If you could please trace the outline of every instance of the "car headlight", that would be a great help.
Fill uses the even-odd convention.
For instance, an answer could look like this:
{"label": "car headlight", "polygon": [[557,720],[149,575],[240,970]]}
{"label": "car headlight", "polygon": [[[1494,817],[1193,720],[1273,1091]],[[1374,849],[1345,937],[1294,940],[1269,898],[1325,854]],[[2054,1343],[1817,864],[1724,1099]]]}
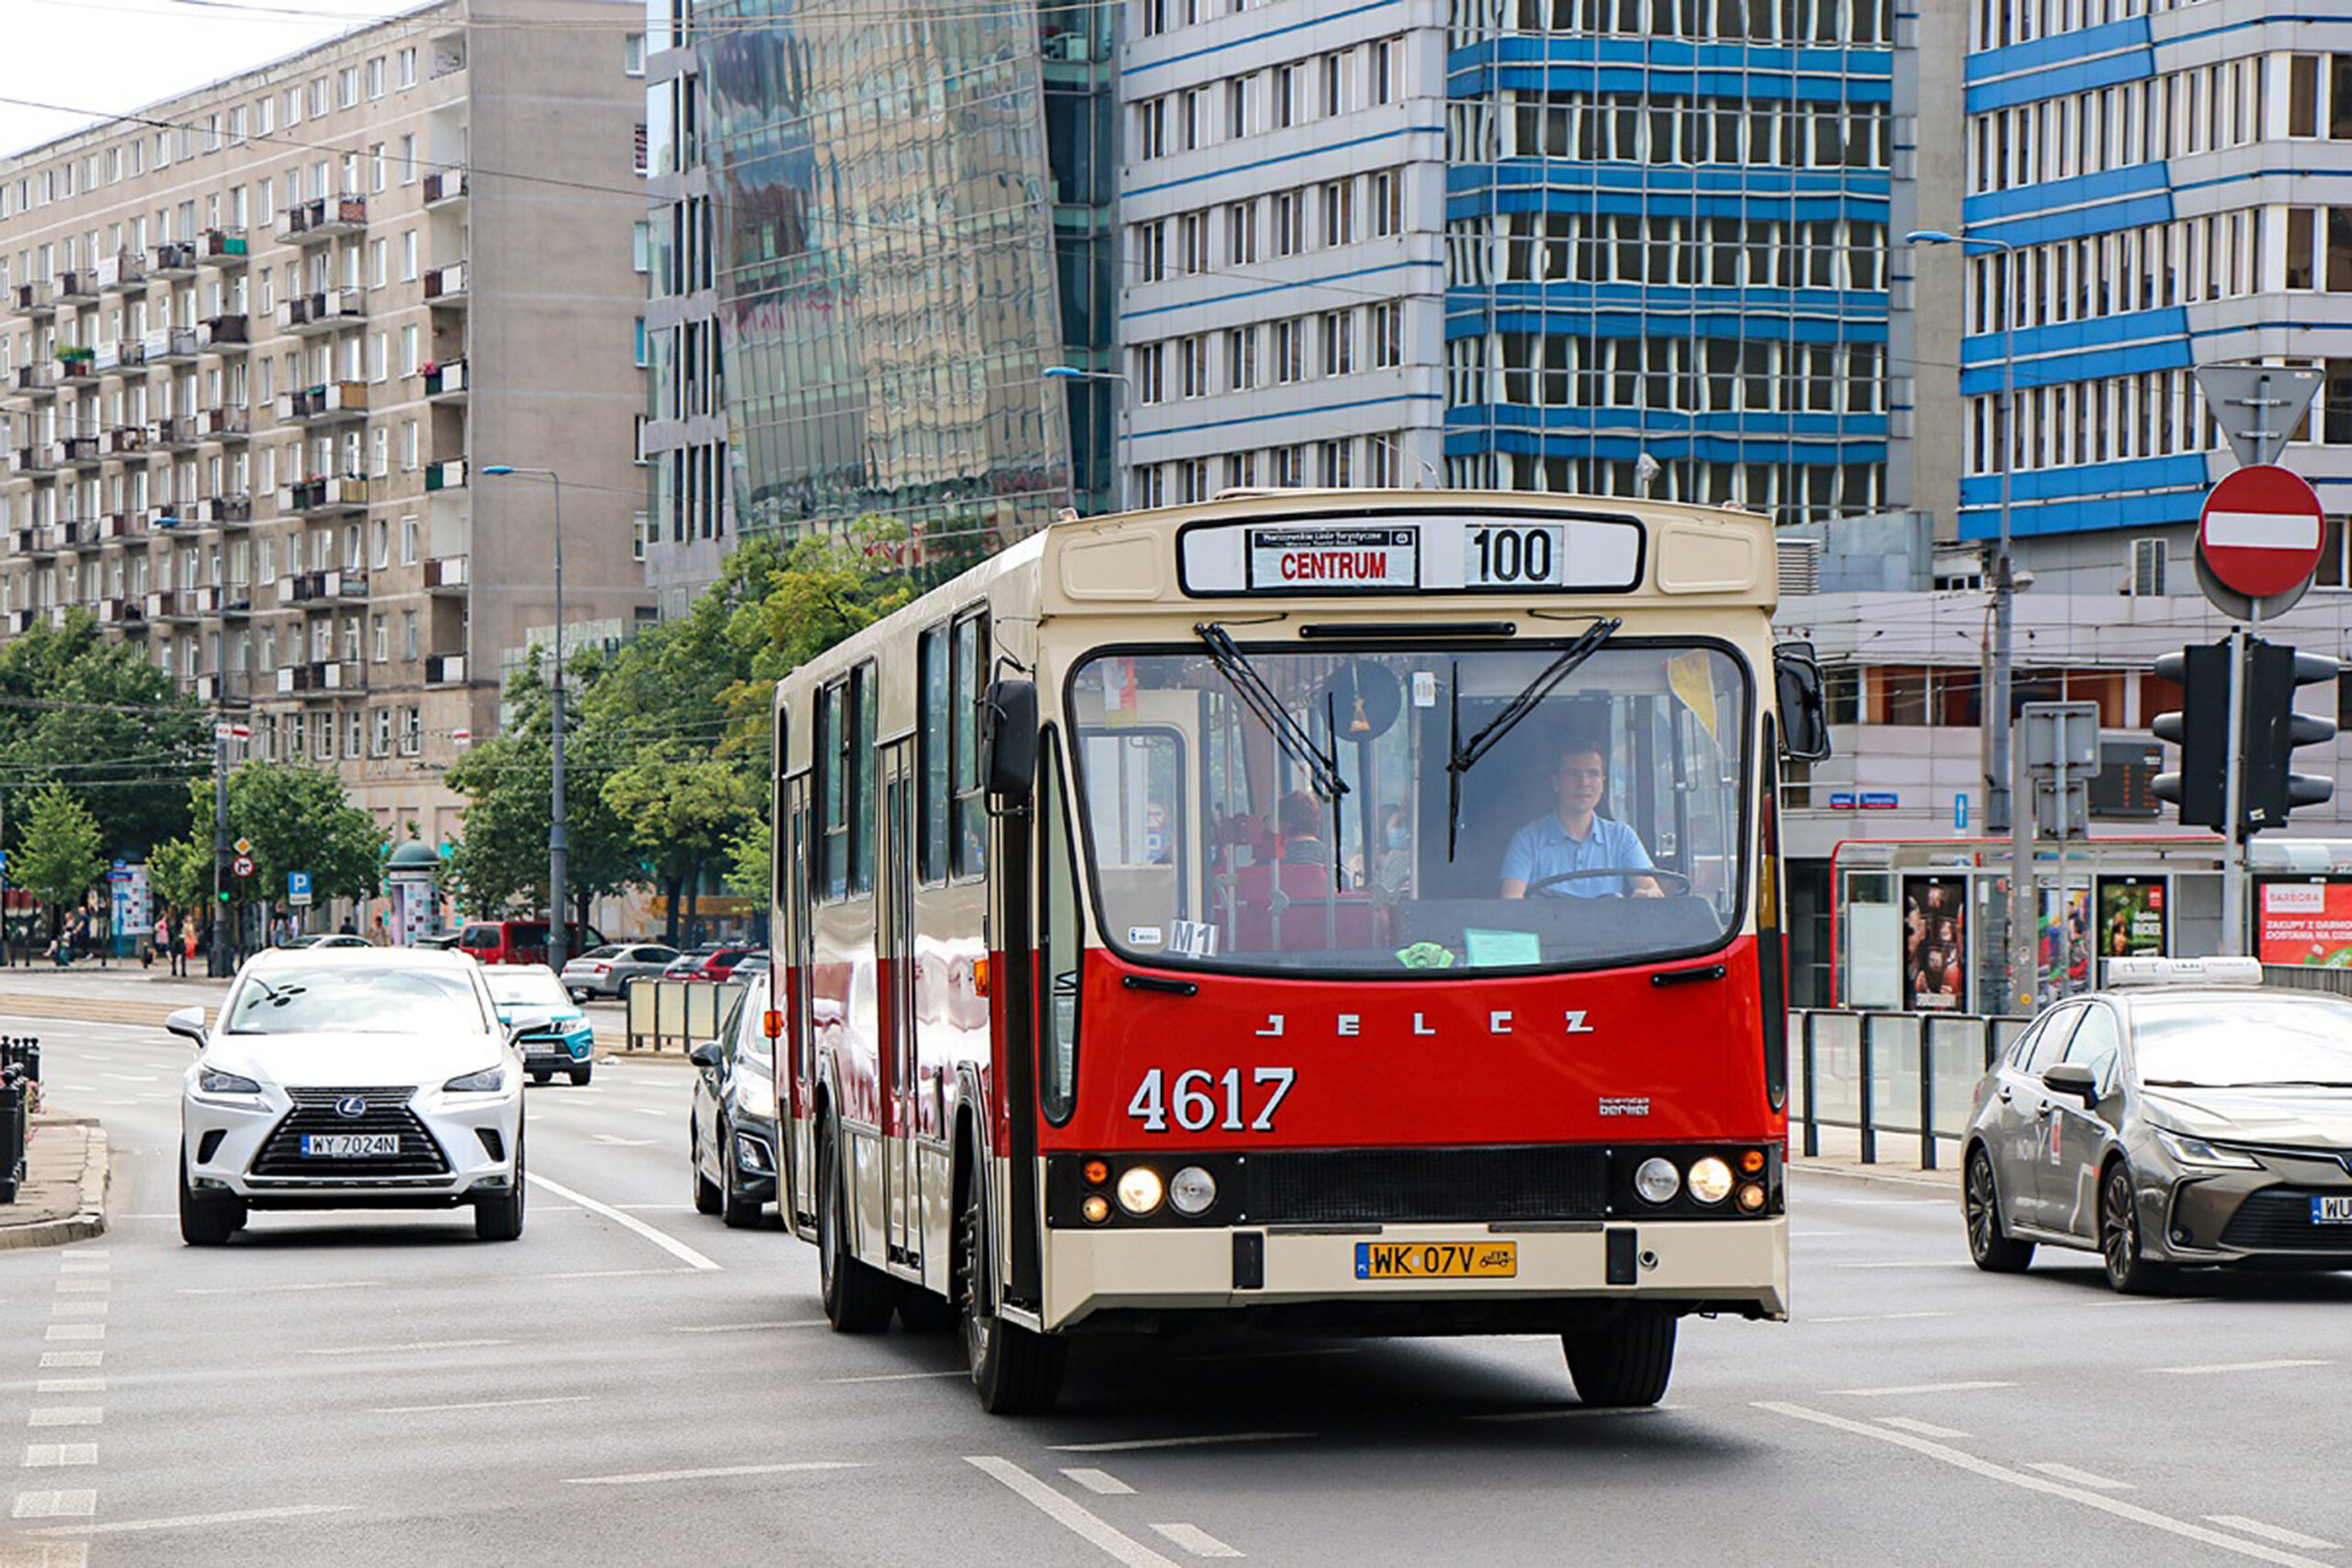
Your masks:
{"label": "car headlight", "polygon": [[1665,1158],[1653,1156],[1643,1161],[1634,1173],[1634,1183],[1637,1194],[1645,1201],[1655,1204],[1663,1204],[1671,1201],[1679,1190],[1681,1180],[1679,1173],[1672,1162]]}
{"label": "car headlight", "polygon": [[1733,1184],[1732,1173],[1727,1164],[1717,1156],[1707,1156],[1694,1163],[1689,1171],[1688,1183],[1690,1196],[1699,1202],[1708,1204],[1719,1203],[1730,1193]]}
{"label": "car headlight", "polygon": [[497,1092],[506,1088],[506,1076],[504,1067],[502,1064],[448,1080],[443,1087],[446,1092]]}
{"label": "car headlight", "polygon": [[253,1095],[260,1093],[261,1086],[251,1077],[208,1066],[201,1069],[198,1086],[200,1092],[210,1094],[233,1094]]}
{"label": "car headlight", "polygon": [[2259,1168],[2258,1161],[2238,1151],[2217,1147],[2205,1140],[2159,1128],[2155,1131],[2158,1143],[2175,1161],[2185,1165],[2233,1168]]}
{"label": "car headlight", "polygon": [[1132,1215],[1139,1217],[1149,1213],[1158,1208],[1163,1198],[1163,1184],[1157,1172],[1149,1167],[1132,1167],[1121,1174],[1115,1190],[1120,1206]]}
{"label": "car headlight", "polygon": [[1217,1190],[1216,1182],[1210,1172],[1199,1167],[1187,1167],[1178,1170],[1169,1182],[1169,1200],[1177,1212],[1188,1217],[1199,1216],[1215,1204]]}

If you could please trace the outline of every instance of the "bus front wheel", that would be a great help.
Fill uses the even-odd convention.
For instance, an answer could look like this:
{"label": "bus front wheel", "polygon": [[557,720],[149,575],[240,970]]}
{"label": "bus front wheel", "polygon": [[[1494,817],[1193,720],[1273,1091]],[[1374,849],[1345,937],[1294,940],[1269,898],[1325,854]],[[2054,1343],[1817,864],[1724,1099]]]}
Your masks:
{"label": "bus front wheel", "polygon": [[889,1278],[854,1257],[849,1233],[849,1206],[837,1129],[829,1126],[819,1149],[820,1204],[818,1242],[820,1271],[820,1299],[826,1316],[836,1332],[865,1335],[887,1328],[892,1306]]}
{"label": "bus front wheel", "polygon": [[1667,1308],[1648,1303],[1628,1303],[1618,1315],[1603,1325],[1562,1335],[1566,1359],[1577,1393],[1584,1405],[1600,1408],[1624,1408],[1654,1405],[1663,1397],[1670,1379],[1677,1336],[1677,1319]]}
{"label": "bus front wheel", "polygon": [[985,1206],[983,1173],[976,1158],[967,1163],[963,1201],[957,1209],[957,1301],[970,1375],[983,1408],[993,1415],[1022,1415],[1050,1411],[1057,1398],[1066,1359],[1065,1342],[1003,1319],[997,1314],[988,1213]]}

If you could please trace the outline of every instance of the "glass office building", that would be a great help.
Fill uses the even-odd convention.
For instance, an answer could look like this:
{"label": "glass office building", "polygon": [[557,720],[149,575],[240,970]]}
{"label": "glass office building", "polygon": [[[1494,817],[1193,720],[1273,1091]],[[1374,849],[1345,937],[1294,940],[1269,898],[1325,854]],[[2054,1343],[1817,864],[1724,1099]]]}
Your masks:
{"label": "glass office building", "polygon": [[1109,356],[1109,74],[1114,17],[1101,6],[922,5],[911,0],[726,0],[695,9],[695,44],[707,122],[702,129],[712,224],[711,258],[736,525],[746,531],[826,525],[871,513],[897,517],[934,536],[1011,537],[1109,484],[1107,432],[1091,383],[1045,378],[1048,367],[1088,368]]}

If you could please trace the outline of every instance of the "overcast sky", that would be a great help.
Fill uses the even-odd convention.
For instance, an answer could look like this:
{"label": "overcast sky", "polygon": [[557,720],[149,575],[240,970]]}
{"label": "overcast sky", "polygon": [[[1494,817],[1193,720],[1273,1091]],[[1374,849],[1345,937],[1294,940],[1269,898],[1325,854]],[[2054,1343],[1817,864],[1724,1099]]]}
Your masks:
{"label": "overcast sky", "polygon": [[[416,0],[251,0],[251,5],[219,0],[0,0],[0,155],[19,152],[107,116],[125,112],[305,48],[362,22],[413,8]],[[27,103],[63,106],[62,109],[29,107]]]}

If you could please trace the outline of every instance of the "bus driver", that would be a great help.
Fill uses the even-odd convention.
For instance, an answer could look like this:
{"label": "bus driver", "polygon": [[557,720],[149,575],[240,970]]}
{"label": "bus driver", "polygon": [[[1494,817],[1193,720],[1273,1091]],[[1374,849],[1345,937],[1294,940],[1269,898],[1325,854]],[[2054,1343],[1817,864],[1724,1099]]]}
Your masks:
{"label": "bus driver", "polygon": [[[1510,843],[1502,863],[1501,897],[1524,898],[1532,891],[1550,896],[1587,897],[1630,893],[1638,897],[1661,897],[1657,880],[1640,875],[1567,875],[1574,873],[1651,868],[1654,863],[1634,829],[1596,813],[1607,788],[1608,772],[1603,743],[1589,736],[1571,735],[1563,739],[1553,774],[1557,808],[1521,828]],[[1544,887],[1547,878],[1567,877]]]}

